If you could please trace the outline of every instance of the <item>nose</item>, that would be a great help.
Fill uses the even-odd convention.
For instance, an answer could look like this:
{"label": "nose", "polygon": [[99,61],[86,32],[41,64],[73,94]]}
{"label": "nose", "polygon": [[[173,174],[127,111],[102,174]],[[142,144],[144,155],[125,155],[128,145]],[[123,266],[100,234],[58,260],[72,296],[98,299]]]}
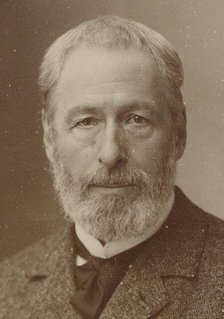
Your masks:
{"label": "nose", "polygon": [[121,144],[121,138],[119,135],[118,129],[115,127],[110,127],[112,126],[105,128],[101,142],[100,149],[98,155],[98,161],[105,166],[109,170],[115,167],[125,163],[127,161],[127,157],[125,152],[125,148],[123,144],[122,142]]}

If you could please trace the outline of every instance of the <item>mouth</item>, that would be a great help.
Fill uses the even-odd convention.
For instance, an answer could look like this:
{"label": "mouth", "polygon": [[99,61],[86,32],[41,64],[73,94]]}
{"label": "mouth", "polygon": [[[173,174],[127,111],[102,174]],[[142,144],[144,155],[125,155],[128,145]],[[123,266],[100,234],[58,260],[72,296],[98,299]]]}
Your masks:
{"label": "mouth", "polygon": [[95,188],[99,189],[112,190],[117,190],[121,189],[122,190],[132,187],[136,186],[132,184],[92,184],[89,186]]}

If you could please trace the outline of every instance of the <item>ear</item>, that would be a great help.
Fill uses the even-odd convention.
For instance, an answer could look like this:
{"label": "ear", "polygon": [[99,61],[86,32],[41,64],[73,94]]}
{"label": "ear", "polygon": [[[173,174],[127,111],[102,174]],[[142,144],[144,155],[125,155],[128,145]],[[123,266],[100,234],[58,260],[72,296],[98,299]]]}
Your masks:
{"label": "ear", "polygon": [[46,112],[43,108],[41,113],[42,115],[43,137],[43,141],[45,149],[46,154],[49,161],[52,161],[53,155],[53,130],[51,126],[50,128],[48,121],[47,122]]}
{"label": "ear", "polygon": [[182,156],[185,150],[186,146],[186,128],[184,127],[176,133],[175,140],[175,144],[174,157],[175,161],[178,161]]}

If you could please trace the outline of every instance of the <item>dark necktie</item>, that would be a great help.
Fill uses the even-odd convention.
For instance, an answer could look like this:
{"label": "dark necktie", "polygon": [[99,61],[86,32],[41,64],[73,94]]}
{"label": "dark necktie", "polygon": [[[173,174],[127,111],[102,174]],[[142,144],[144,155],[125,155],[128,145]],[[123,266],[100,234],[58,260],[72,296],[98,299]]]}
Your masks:
{"label": "dark necktie", "polygon": [[116,287],[122,279],[129,265],[133,263],[140,249],[141,244],[120,254],[109,259],[102,259],[91,255],[77,237],[76,241],[77,245],[76,250],[78,255],[87,260],[87,263],[82,266],[76,266],[75,273],[76,292],[75,296],[71,299],[71,303],[76,310],[86,319],[97,319],[111,296]]}

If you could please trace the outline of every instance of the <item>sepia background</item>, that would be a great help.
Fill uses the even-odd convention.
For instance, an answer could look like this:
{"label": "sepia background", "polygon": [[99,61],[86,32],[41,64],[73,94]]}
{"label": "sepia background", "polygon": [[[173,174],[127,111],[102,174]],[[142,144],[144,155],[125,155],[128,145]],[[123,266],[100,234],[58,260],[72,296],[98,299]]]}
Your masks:
{"label": "sepia background", "polygon": [[162,33],[177,49],[184,64],[185,78],[183,92],[187,108],[188,126],[188,140],[186,152],[179,164],[179,173],[177,182],[191,199],[204,209],[224,219],[224,74],[224,0],[72,0],[26,0],[20,1],[1,1],[0,16],[1,34],[0,57],[0,79],[1,83],[0,108],[1,152],[0,171],[1,175],[0,188],[0,260],[53,231],[64,221],[52,190],[48,170],[48,165],[43,149],[40,116],[41,105],[36,83],[40,62],[46,48],[61,34],[84,20],[107,14],[113,14],[136,19]]}

